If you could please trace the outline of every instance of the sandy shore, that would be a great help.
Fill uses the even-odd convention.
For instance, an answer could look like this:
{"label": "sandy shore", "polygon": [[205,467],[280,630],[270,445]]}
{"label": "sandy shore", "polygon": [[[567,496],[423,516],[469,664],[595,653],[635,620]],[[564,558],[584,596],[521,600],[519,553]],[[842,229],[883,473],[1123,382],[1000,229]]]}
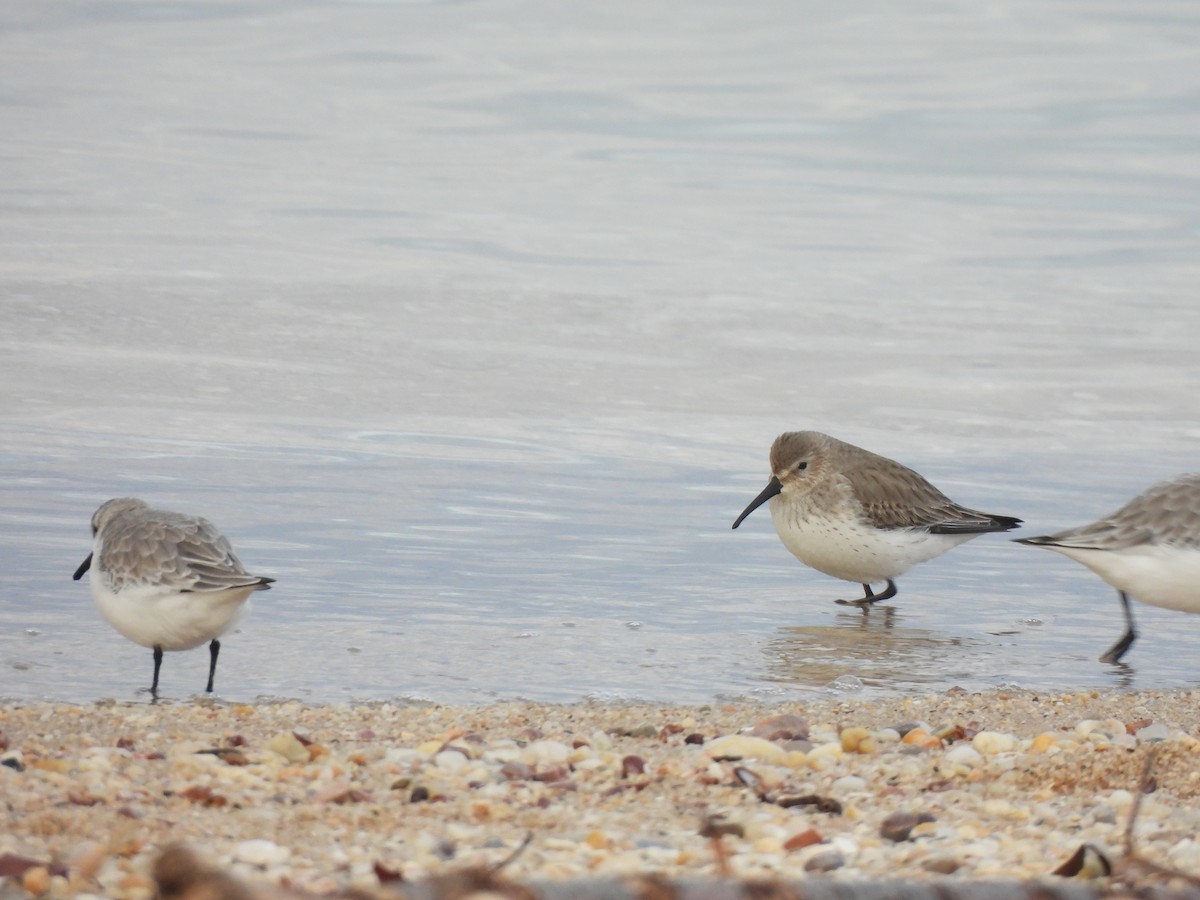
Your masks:
{"label": "sandy shore", "polygon": [[[185,704],[12,705],[0,708],[0,866],[7,892],[134,898],[153,895],[152,864],[166,846],[184,841],[205,859],[253,884],[284,885],[317,892],[378,887],[382,879],[420,880],[463,866],[498,864],[529,838],[529,845],[504,868],[509,878],[540,881],[655,873],[674,878],[751,877],[865,879],[1021,879],[1044,876],[1061,866],[1082,844],[1093,844],[1120,869],[1131,806],[1141,794],[1134,835],[1140,857],[1200,875],[1200,692],[977,695],[953,691],[943,695],[876,700],[836,699],[787,706],[497,705],[484,708]],[[1148,754],[1154,753],[1150,791],[1138,791]]]}

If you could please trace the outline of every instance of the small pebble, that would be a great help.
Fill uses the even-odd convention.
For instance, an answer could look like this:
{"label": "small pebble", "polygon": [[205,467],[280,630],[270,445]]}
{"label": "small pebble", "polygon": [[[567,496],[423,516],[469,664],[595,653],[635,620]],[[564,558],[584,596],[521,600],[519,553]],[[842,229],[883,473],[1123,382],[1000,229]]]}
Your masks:
{"label": "small pebble", "polygon": [[810,872],[821,873],[833,871],[846,866],[846,858],[837,850],[826,850],[813,855],[804,864],[805,871]]}
{"label": "small pebble", "polygon": [[839,778],[834,781],[831,786],[831,790],[835,793],[847,793],[863,791],[867,789],[867,782],[864,778],[854,775],[847,775]]}
{"label": "small pebble", "polygon": [[673,850],[673,845],[668,842],[658,839],[639,837],[634,840],[634,846],[639,849]]}
{"label": "small pebble", "polygon": [[308,763],[311,758],[309,750],[291,731],[277,734],[266,743],[265,749],[277,754],[292,763]]}
{"label": "small pebble", "polygon": [[983,759],[982,755],[971,744],[963,743],[957,743],[945,755],[945,760],[949,763],[963,765],[973,767],[981,763]]}
{"label": "small pebble", "polygon": [[783,844],[783,849],[789,851],[793,851],[807,847],[816,844],[822,843],[823,839],[822,835],[814,829],[810,828],[791,836]]}
{"label": "small pebble", "polygon": [[806,754],[809,764],[815,768],[820,769],[831,762],[841,758],[845,755],[840,742],[829,742],[814,747]]}
{"label": "small pebble", "polygon": [[1115,824],[1117,820],[1117,815],[1115,810],[1109,805],[1098,805],[1091,813],[1093,821],[1103,824]]}
{"label": "small pebble", "polygon": [[36,866],[25,870],[21,878],[22,886],[25,891],[36,896],[43,895],[49,891],[51,884],[51,878],[48,869],[44,866]]}
{"label": "small pebble", "polygon": [[566,763],[572,749],[562,742],[550,740],[539,740],[528,745],[522,755],[522,759],[529,764],[537,766],[552,764],[561,764]]}
{"label": "small pebble", "polygon": [[752,736],[772,741],[807,740],[809,736],[809,722],[802,717],[791,714],[781,714],[761,721],[755,725],[751,732]]}
{"label": "small pebble", "polygon": [[1036,736],[1031,745],[1031,751],[1037,753],[1045,753],[1059,745],[1059,739],[1054,733],[1044,732]]}
{"label": "small pebble", "polygon": [[926,749],[940,749],[942,745],[941,741],[924,728],[918,727],[912,729],[905,733],[902,739],[902,743],[906,745],[910,745]]}
{"label": "small pebble", "polygon": [[279,845],[269,840],[263,839],[254,839],[241,842],[233,846],[230,855],[236,861],[250,865],[265,868],[287,862],[291,856],[290,848]]}
{"label": "small pebble", "polygon": [[909,839],[914,828],[920,824],[936,821],[929,813],[916,813],[908,811],[898,811],[887,816],[880,825],[880,836],[894,842],[901,842]]}
{"label": "small pebble", "polygon": [[463,769],[467,766],[469,761],[467,757],[461,753],[454,750],[443,750],[435,755],[433,762],[439,768],[449,772],[457,772]]}
{"label": "small pebble", "polygon": [[704,752],[713,759],[727,759],[732,760],[753,758],[769,762],[780,760],[786,753],[779,745],[764,739],[746,735],[727,735],[715,739],[707,744]]}
{"label": "small pebble", "polygon": [[1183,872],[1194,867],[1196,859],[1200,859],[1200,843],[1188,836],[1179,840],[1168,852],[1168,860]]}
{"label": "small pebble", "polygon": [[736,766],[733,770],[734,777],[740,782],[752,790],[761,793],[765,786],[763,778],[751,769],[743,766]]}
{"label": "small pebble", "polygon": [[982,731],[975,735],[970,744],[976,751],[985,756],[1014,751],[1018,743],[1014,735],[991,731]]}
{"label": "small pebble", "polygon": [[1129,809],[1133,802],[1133,796],[1130,791],[1123,789],[1117,789],[1110,792],[1107,798],[1107,804],[1122,814]]}
{"label": "small pebble", "polygon": [[843,730],[839,736],[841,745],[845,752],[866,754],[875,752],[879,745],[870,731],[862,727],[851,727]]}
{"label": "small pebble", "polygon": [[963,740],[967,737],[967,731],[960,725],[955,723],[940,727],[932,732],[933,736],[939,739],[943,744],[947,744]]}
{"label": "small pebble", "polygon": [[1112,737],[1112,746],[1117,749],[1128,751],[1137,750],[1138,739],[1135,735],[1126,733],[1118,733]]}
{"label": "small pebble", "polygon": [[531,780],[535,773],[533,767],[523,762],[514,761],[504,763],[500,770],[501,775],[506,779],[510,781],[525,780]]}
{"label": "small pebble", "polygon": [[1167,726],[1161,723],[1154,723],[1138,730],[1135,735],[1136,739],[1139,743],[1148,743],[1161,742],[1169,737],[1170,731]]}
{"label": "small pebble", "polygon": [[926,870],[937,874],[948,875],[954,874],[962,865],[961,861],[955,857],[947,855],[939,855],[923,860],[921,863],[922,868]]}
{"label": "small pebble", "polygon": [[621,770],[622,777],[629,777],[635,775],[641,775],[645,773],[646,763],[642,757],[634,755],[627,755],[622,759]]}

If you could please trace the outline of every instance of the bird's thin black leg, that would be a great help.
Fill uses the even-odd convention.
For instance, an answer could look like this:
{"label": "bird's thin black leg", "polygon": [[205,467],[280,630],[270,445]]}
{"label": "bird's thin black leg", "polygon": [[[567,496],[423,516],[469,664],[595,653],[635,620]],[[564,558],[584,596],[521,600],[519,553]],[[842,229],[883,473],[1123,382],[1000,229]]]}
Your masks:
{"label": "bird's thin black leg", "polygon": [[162,660],[163,656],[163,652],[160,646],[153,647],[153,661],[154,665],[152,683],[150,691],[153,700],[158,700],[157,688]]}
{"label": "bird's thin black leg", "polygon": [[1126,621],[1126,630],[1122,637],[1105,653],[1099,658],[1101,662],[1112,663],[1117,663],[1130,648],[1136,640],[1137,634],[1134,624],[1128,596],[1124,591],[1119,592]]}
{"label": "bird's thin black leg", "polygon": [[897,592],[897,587],[892,579],[887,579],[887,587],[883,593],[879,594],[871,595],[870,586],[866,586],[868,594],[866,600],[872,603],[890,599],[896,596]]}
{"label": "bird's thin black leg", "polygon": [[887,588],[881,593],[877,594],[873,593],[870,584],[863,583],[865,597],[855,600],[838,599],[837,604],[857,606],[865,611],[874,603],[893,598],[897,593],[896,585],[892,579],[887,579]]}
{"label": "bird's thin black leg", "polygon": [[214,638],[210,644],[210,667],[206,691],[208,693],[212,693],[214,688],[214,683],[215,673],[220,646],[220,642]]}

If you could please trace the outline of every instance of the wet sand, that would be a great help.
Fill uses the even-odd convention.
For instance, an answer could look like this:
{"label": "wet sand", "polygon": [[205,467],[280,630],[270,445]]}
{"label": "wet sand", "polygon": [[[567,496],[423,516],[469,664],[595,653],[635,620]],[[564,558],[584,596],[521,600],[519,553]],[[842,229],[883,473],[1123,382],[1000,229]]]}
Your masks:
{"label": "wet sand", "polygon": [[[381,880],[419,881],[464,867],[497,865],[530,841],[503,869],[511,879],[544,882],[654,874],[677,879],[830,877],[836,879],[1026,879],[1047,876],[1084,844],[1093,844],[1121,871],[1126,830],[1135,798],[1141,797],[1133,833],[1139,855],[1166,867],[1199,874],[1200,692],[1032,694],[1024,691],[978,695],[952,689],[948,694],[869,700],[834,698],[806,704],[700,706],[502,704],[481,708],[372,705],[311,707],[296,703],[242,706],[203,701],[185,704],[9,705],[0,709],[0,870],[10,874],[6,890],[129,898],[152,896],[154,862],[168,845],[183,842],[208,862],[252,884],[321,892],[379,888]],[[1138,790],[1149,754],[1154,755],[1148,791]]]}

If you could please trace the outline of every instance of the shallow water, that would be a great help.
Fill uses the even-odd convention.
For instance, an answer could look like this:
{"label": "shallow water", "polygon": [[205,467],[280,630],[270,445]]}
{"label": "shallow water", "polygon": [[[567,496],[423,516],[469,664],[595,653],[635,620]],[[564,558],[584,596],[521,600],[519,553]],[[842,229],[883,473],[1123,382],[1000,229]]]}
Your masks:
{"label": "shallow water", "polygon": [[[904,576],[897,600],[867,616],[832,604],[855,589],[802,567],[778,543],[764,509],[735,532],[728,525],[766,481],[766,448],[779,430],[816,427],[909,463],[962,503],[1027,519],[1030,534],[1091,520],[1163,476],[1197,468],[1196,366],[1200,115],[1200,12],[1169,5],[991,3],[986,9],[878,4],[836,13],[823,6],[708,4],[649,8],[623,0],[590,10],[502,0],[481,3],[85,4],[15,6],[0,14],[0,110],[11,136],[0,162],[0,572],[0,695],[14,699],[130,697],[150,680],[150,654],[111,632],[71,573],[89,550],[88,517],[104,498],[126,494],[214,519],[252,570],[279,579],[225,641],[216,685],[223,696],[431,700],[641,698],[674,702],[1016,684],[1038,689],[1193,686],[1200,617],[1136,606],[1141,638],[1121,668],[1096,661],[1123,629],[1115,592],[1070,561],[986,535]],[[206,653],[169,654],[162,670],[165,694],[184,699],[204,684]]]}

